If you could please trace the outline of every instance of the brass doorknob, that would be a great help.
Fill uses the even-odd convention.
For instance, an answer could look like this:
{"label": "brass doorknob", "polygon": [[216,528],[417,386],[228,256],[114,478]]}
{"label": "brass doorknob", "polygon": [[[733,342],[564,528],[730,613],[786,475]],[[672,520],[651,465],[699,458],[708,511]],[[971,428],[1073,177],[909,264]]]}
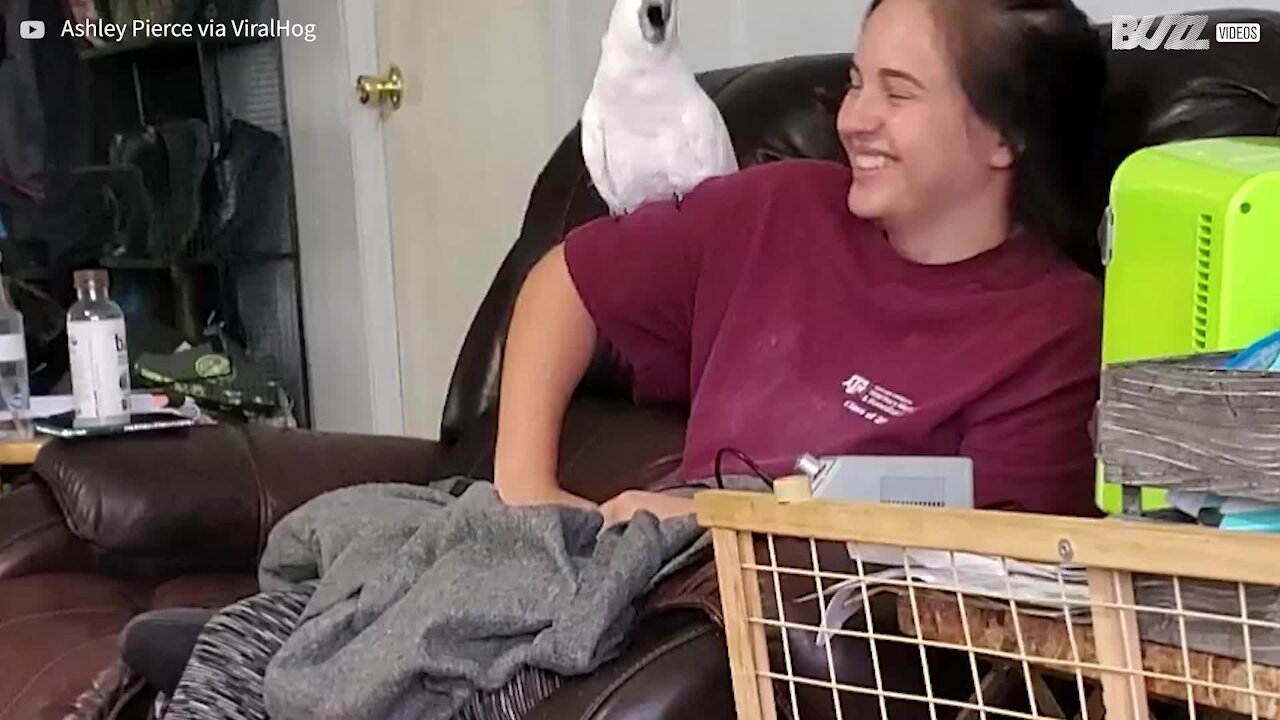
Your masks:
{"label": "brass doorknob", "polygon": [[394,109],[399,109],[402,103],[404,89],[402,72],[399,67],[393,64],[385,77],[366,75],[359,76],[356,85],[357,95],[360,102],[366,105],[373,103],[384,105],[388,104]]}

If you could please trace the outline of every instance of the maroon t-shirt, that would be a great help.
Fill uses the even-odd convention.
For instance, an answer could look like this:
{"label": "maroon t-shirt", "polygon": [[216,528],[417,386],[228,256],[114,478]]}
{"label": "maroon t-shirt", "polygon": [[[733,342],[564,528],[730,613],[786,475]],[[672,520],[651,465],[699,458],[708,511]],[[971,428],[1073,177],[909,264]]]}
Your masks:
{"label": "maroon t-shirt", "polygon": [[[1100,358],[1101,293],[1099,283],[1036,239],[1024,236],[957,264],[927,266],[902,259],[875,225],[850,215],[846,203],[851,174],[840,164],[808,160],[789,160],[752,167],[702,184],[677,209],[673,202],[650,205],[621,220],[597,219],[570,232],[564,248],[570,274],[601,335],[621,356],[632,372],[636,400],[688,403],[690,411],[679,481],[712,477],[715,454],[722,447],[738,448],[770,472],[789,472],[800,454],[957,455],[973,458],[978,506],[1071,514],[1092,513],[1094,463],[1089,424],[1096,398]],[[725,471],[744,471],[738,460],[726,455]]]}

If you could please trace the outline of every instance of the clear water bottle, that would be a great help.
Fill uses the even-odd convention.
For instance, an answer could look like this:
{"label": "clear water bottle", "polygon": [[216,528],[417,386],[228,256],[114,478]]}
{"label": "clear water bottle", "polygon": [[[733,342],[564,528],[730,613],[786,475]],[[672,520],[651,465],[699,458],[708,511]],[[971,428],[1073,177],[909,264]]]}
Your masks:
{"label": "clear water bottle", "polygon": [[126,424],[129,420],[130,373],[124,312],[110,299],[108,274],[102,270],[81,270],[74,274],[77,301],[69,309],[66,321],[75,409],[74,426],[79,427],[99,427]]}
{"label": "clear water bottle", "polygon": [[12,302],[5,277],[0,276],[0,396],[3,400],[4,421],[0,421],[0,439],[25,439],[34,436],[30,418],[29,379],[23,317]]}

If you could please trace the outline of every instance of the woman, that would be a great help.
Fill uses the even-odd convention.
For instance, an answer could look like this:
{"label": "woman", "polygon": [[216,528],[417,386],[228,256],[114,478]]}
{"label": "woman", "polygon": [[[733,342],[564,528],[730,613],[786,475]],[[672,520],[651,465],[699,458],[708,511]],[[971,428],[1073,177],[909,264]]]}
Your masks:
{"label": "woman", "polygon": [[600,336],[618,351],[630,369],[637,400],[684,402],[690,407],[685,454],[670,493],[629,492],[601,506],[609,522],[619,522],[642,508],[661,516],[691,512],[687,488],[705,486],[719,448],[741,448],[768,472],[786,471],[801,453],[962,455],[973,459],[978,506],[1073,514],[1091,512],[1093,460],[1088,426],[1097,391],[1101,315],[1099,285],[1076,264],[1097,217],[1086,211],[1084,179],[1103,86],[1103,52],[1085,16],[1067,0],[888,0],[871,4],[836,122],[852,171],[831,163],[795,159],[756,167],[702,184],[680,204],[653,204],[620,221],[600,220],[577,229],[533,269],[517,301],[505,355],[495,469],[497,486],[508,504],[589,503],[560,489],[556,480],[558,435],[567,403]]}
{"label": "woman", "polygon": [[[837,126],[851,166],[801,160],[777,162],[706,182],[679,203],[656,203],[620,220],[602,219],[578,229],[533,268],[517,300],[504,360],[495,473],[499,493],[511,505],[558,503],[594,507],[559,487],[557,448],[565,409],[600,336],[626,360],[638,401],[687,402],[690,411],[683,462],[673,481],[651,491],[626,493],[600,506],[609,523],[622,522],[641,510],[664,516],[691,512],[690,490],[706,484],[721,447],[741,448],[769,472],[785,471],[804,452],[959,455],[974,459],[977,505],[1061,513],[1090,513],[1093,462],[1088,424],[1095,398],[1099,365],[1100,295],[1096,280],[1076,265],[1094,222],[1082,185],[1103,83],[1102,49],[1083,15],[1067,0],[876,0],[864,24]],[[263,717],[260,675],[291,629],[306,598],[259,595],[222,612],[201,635],[167,717]],[[841,669],[841,677],[867,674],[856,667]],[[895,660],[882,650],[886,674]],[[549,693],[555,680],[537,676]]]}

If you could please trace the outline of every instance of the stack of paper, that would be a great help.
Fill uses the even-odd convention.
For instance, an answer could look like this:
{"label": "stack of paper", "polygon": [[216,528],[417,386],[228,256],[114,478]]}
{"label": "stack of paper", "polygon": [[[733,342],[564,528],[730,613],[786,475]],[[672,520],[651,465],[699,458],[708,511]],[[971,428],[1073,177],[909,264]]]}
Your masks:
{"label": "stack of paper", "polygon": [[[130,411],[134,414],[159,413],[169,413],[185,417],[193,417],[200,414],[198,407],[188,398],[186,404],[179,406],[170,406],[168,396],[163,394],[135,393],[130,396]],[[31,419],[47,418],[74,412],[74,397],[70,395],[53,395],[49,396],[32,396],[28,416]],[[11,420],[12,413],[4,408],[0,413],[0,421]]]}
{"label": "stack of paper", "polygon": [[[982,555],[849,543],[850,557],[863,563],[866,581],[850,580],[827,588],[826,621],[818,638],[818,643],[825,642],[831,628],[840,628],[856,614],[863,612],[864,583],[866,596],[889,590],[904,594],[909,591],[901,582],[885,584],[879,580],[912,580],[917,592],[934,591],[963,594],[967,602],[984,601],[1008,607],[1010,599],[1017,602],[1019,611],[1061,617],[1069,610],[1074,620],[1089,621],[1089,594],[1085,569],[1079,566],[1038,564]],[[815,594],[801,600],[817,599]]]}

